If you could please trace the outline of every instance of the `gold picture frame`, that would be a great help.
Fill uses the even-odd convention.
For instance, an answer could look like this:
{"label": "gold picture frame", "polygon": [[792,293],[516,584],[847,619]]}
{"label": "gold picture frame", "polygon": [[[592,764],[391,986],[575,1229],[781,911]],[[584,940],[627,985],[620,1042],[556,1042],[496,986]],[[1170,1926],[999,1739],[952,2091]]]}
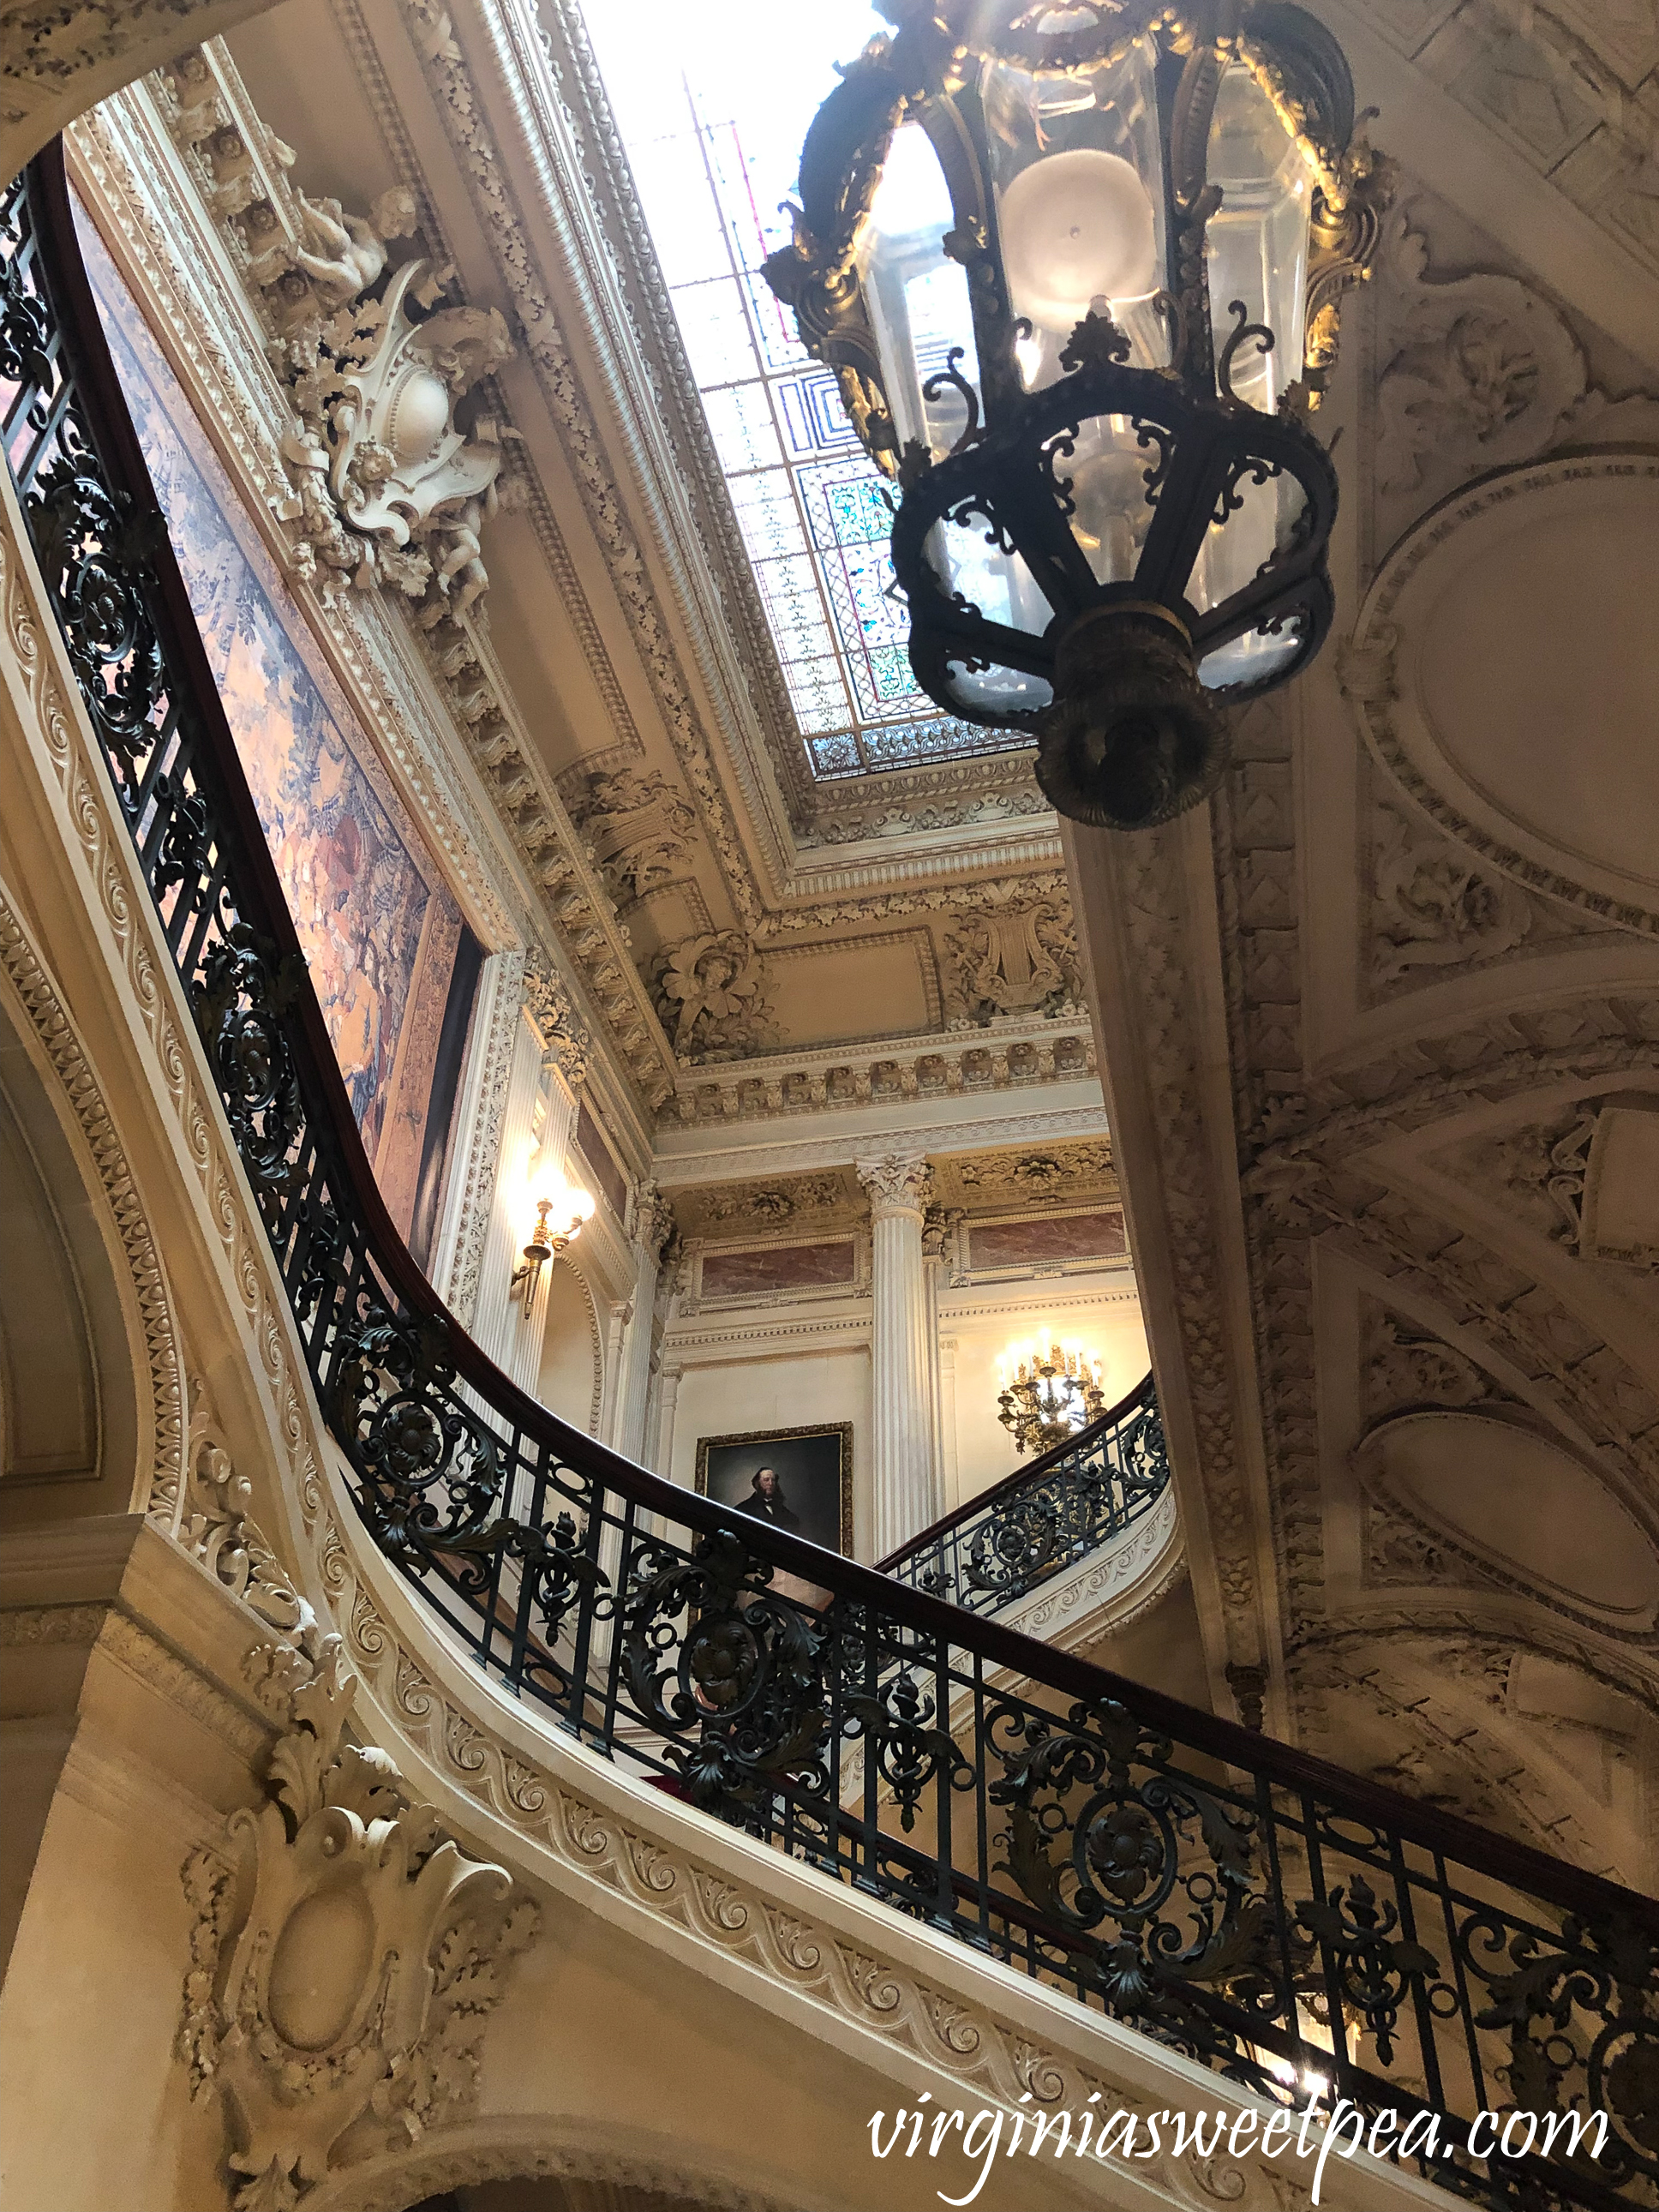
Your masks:
{"label": "gold picture frame", "polygon": [[697,1493],[740,1509],[761,1467],[774,1467],[787,1514],[798,1525],[795,1532],[850,1559],[853,1547],[853,1423],[816,1424],[697,1439],[695,1485]]}

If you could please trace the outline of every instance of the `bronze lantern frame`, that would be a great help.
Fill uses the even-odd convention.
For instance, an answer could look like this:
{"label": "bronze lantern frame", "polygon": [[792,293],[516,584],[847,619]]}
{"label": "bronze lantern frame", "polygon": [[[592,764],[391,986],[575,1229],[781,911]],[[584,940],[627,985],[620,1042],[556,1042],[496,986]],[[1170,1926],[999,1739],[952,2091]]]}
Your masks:
{"label": "bronze lantern frame", "polygon": [[[1316,655],[1333,617],[1327,550],[1338,501],[1335,470],[1307,422],[1334,368],[1340,297],[1369,270],[1395,173],[1368,144],[1345,58],[1332,35],[1289,0],[887,0],[895,35],[873,40],[819,108],[803,147],[793,240],[763,264],[772,291],[794,312],[803,346],[836,372],[848,416],[878,467],[897,484],[892,559],[910,614],[909,660],[920,686],[948,713],[970,722],[1033,732],[1039,784],[1059,811],[1086,823],[1133,829],[1167,819],[1212,791],[1228,760],[1224,708],[1289,680]],[[1026,391],[1015,349],[1031,327],[1013,314],[1000,250],[976,72],[987,59],[1060,73],[1111,61],[1150,33],[1157,39],[1156,94],[1165,187],[1164,282],[1152,301],[1168,337],[1167,363],[1131,367],[1131,341],[1106,313],[1092,308],[1071,334],[1055,381]],[[1206,235],[1223,196],[1205,173],[1211,128],[1224,70],[1245,64],[1311,169],[1304,356],[1273,415],[1248,404],[1233,389],[1242,348],[1273,350],[1275,336],[1236,301],[1220,345],[1212,328]],[[966,270],[979,376],[977,392],[957,368],[958,349],[921,389],[928,403],[953,386],[967,422],[945,455],[897,434],[860,262],[860,237],[897,129],[919,122],[939,159],[955,216],[943,252]],[[1066,463],[1097,418],[1112,417],[1143,453],[1144,535],[1133,576],[1101,582],[1068,526],[1075,507]],[[977,527],[1001,554],[1018,554],[1055,612],[1041,636],[991,618],[940,573],[927,541],[937,525]],[[1252,488],[1288,479],[1300,495],[1294,517],[1253,578],[1215,606],[1196,607],[1188,590],[1206,532],[1237,510]],[[1218,648],[1250,635],[1295,642],[1267,672],[1208,689],[1199,671]],[[1029,706],[986,701],[966,679],[993,667],[1037,680]]]}

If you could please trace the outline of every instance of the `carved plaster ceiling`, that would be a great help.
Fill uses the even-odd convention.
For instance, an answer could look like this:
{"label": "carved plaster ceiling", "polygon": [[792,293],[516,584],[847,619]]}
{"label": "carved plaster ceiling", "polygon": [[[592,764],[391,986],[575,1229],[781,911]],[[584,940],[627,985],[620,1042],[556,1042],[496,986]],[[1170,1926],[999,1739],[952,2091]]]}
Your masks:
{"label": "carved plaster ceiling", "polygon": [[1523,258],[1421,188],[1407,191],[1333,405],[1346,519],[1334,652],[1301,684],[1242,718],[1231,777],[1210,814],[1132,841],[1078,835],[1072,854],[1112,1086],[1114,1131],[1215,1686],[1267,1669],[1267,1724],[1361,1770],[1650,1887],[1659,1817],[1659,987],[1650,796],[1659,784],[1659,681],[1645,611],[1659,602],[1659,378],[1529,274]]}
{"label": "carved plaster ceiling", "polygon": [[[1021,756],[973,760],[823,784],[808,776],[727,496],[576,14],[513,7],[445,15],[422,0],[293,0],[222,47],[187,55],[77,132],[77,155],[112,192],[181,196],[152,258],[194,297],[161,302],[172,327],[228,304],[222,272],[234,267],[252,306],[251,343],[270,356],[296,428],[262,391],[253,408],[281,459],[246,437],[241,458],[289,532],[296,576],[330,601],[337,632],[367,584],[398,610],[477,767],[519,876],[569,965],[586,1018],[645,1107],[686,1118],[686,1073],[729,1065],[796,1057],[843,1042],[908,1047],[892,1064],[912,1071],[929,1059],[922,1041],[960,1028],[1039,1025],[984,1054],[952,1046],[943,1087],[1089,1074],[1074,934],[1055,830]],[[478,482],[433,486],[431,534],[404,555],[335,514],[322,468],[339,435],[313,404],[293,334],[313,307],[349,313],[423,261],[473,351],[452,382],[456,471]],[[212,278],[176,247],[207,223],[218,235]]]}

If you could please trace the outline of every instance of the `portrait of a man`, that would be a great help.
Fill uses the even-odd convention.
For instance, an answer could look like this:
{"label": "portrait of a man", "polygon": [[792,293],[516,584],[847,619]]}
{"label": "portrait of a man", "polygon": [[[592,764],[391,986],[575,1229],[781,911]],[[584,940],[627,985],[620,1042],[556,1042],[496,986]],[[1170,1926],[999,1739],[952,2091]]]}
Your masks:
{"label": "portrait of a man", "polygon": [[699,1439],[696,1483],[698,1492],[778,1528],[848,1555],[852,1547],[852,1424],[836,1424],[806,1428]]}

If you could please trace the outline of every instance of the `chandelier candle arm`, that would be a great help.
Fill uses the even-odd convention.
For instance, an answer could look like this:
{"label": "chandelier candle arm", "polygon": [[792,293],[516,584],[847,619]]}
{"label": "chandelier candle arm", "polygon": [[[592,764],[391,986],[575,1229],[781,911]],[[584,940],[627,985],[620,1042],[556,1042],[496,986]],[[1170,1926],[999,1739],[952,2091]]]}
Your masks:
{"label": "chandelier candle arm", "polygon": [[763,264],[806,349],[835,370],[849,419],[875,464],[899,485],[891,546],[916,681],[950,714],[1036,738],[1038,782],[1059,811],[1094,825],[1148,827],[1204,799],[1228,761],[1225,708],[1297,675],[1320,649],[1333,615],[1326,552],[1338,501],[1333,464],[1306,425],[1334,366],[1340,296],[1369,270],[1395,171],[1369,148],[1340,48],[1315,18],[1285,0],[1042,7],[886,0],[894,33],[872,40],[818,111],[804,144],[793,242]]}

